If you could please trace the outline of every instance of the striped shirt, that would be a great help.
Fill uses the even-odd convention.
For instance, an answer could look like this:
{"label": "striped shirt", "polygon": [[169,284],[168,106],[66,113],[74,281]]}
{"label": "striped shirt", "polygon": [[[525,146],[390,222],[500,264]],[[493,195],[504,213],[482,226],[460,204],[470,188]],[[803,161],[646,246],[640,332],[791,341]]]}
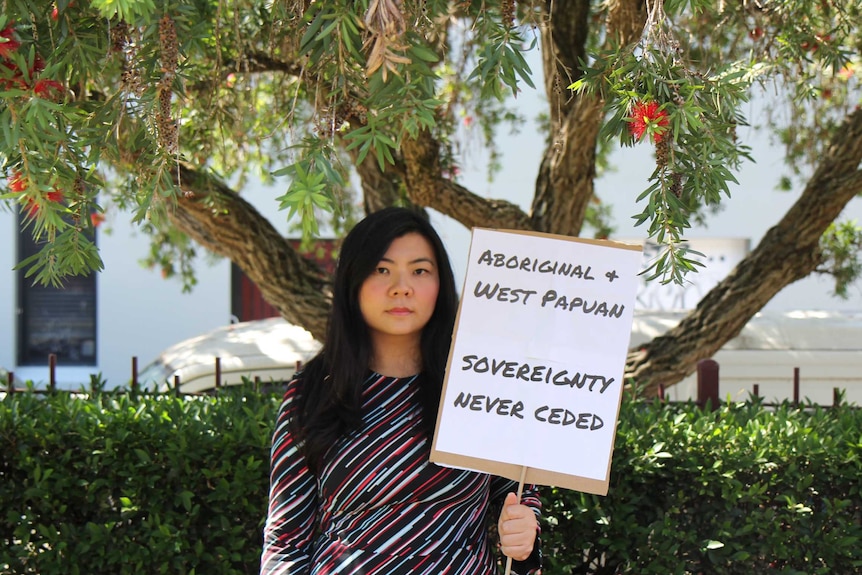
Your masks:
{"label": "striped shirt", "polygon": [[[490,504],[500,505],[508,492],[517,490],[516,482],[480,473],[442,467],[429,462],[431,439],[423,429],[416,377],[395,378],[372,374],[364,384],[361,428],[341,438],[327,453],[318,477],[310,472],[290,432],[289,422],[295,411],[296,380],[289,385],[278,415],[271,451],[271,483],[260,575],[372,575],[491,575],[497,569],[488,540],[486,518]],[[521,502],[539,513],[541,508],[534,486],[525,486]],[[525,573],[540,566],[538,550],[525,562],[513,562],[513,572]]]}

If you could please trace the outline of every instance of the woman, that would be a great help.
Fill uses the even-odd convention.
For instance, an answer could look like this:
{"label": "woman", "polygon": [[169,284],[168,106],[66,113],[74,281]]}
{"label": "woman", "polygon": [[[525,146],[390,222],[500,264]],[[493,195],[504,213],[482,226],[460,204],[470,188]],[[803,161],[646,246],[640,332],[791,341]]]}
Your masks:
{"label": "woman", "polygon": [[405,208],[386,208],[360,221],[344,239],[334,280],[333,301],[324,348],[289,385],[278,416],[272,446],[270,502],[264,536],[261,573],[267,575],[381,574],[488,575],[496,570],[487,536],[489,504],[503,505],[497,525],[502,552],[513,559],[514,573],[537,572],[540,560],[537,543],[539,500],[529,485],[520,504],[517,500],[514,482],[474,472],[439,467],[428,460],[457,306],[457,294],[449,260],[439,236],[423,217]]}

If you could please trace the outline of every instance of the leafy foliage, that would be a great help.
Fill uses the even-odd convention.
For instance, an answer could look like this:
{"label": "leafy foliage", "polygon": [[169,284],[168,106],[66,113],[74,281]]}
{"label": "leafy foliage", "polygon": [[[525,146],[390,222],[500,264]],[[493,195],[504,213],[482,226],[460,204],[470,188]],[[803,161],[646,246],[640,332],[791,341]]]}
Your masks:
{"label": "leafy foliage", "polygon": [[852,282],[862,275],[862,261],[858,258],[862,248],[862,230],[855,221],[832,224],[822,238],[821,247],[825,255],[826,262],[823,269],[819,270],[832,276],[835,281],[835,294],[845,299],[849,297],[848,289]]}
{"label": "leafy foliage", "polygon": [[756,403],[728,404],[709,414],[689,405],[667,405],[624,402],[613,456],[610,488],[607,498],[555,489],[547,493],[543,542],[548,550],[546,572],[556,574],[590,573],[595,575],[712,573],[718,575],[761,573],[856,573],[862,568],[858,547],[862,540],[862,448],[858,434],[862,410],[844,406],[834,410],[783,405],[771,411]]}
{"label": "leafy foliage", "polygon": [[62,393],[46,397],[21,392],[0,401],[0,437],[6,447],[0,457],[0,539],[0,571],[12,574],[203,573],[250,574],[258,571],[266,504],[269,443],[278,397],[227,392],[217,397],[184,398],[101,393],[87,399]]}
{"label": "leafy foliage", "polygon": [[[618,138],[621,145],[630,146],[641,140],[630,135],[632,125],[641,119],[632,115],[642,101],[657,102],[670,125],[665,128],[655,123],[647,127],[656,147],[656,168],[649,179],[652,183],[636,200],[644,203],[641,213],[634,217],[638,226],[647,222],[649,236],[668,249],[647,269],[650,279],[678,282],[699,263],[688,257],[682,234],[703,209],[719,205],[722,196],[730,196],[729,184],[738,183],[734,175],[744,160],[752,160],[748,147],[737,141],[737,128],[749,124],[740,111],[749,99],[755,82],[762,85],[771,80],[796,83],[787,88],[797,109],[792,110],[790,122],[781,126],[788,141],[792,133],[794,151],[788,158],[797,174],[804,154],[814,163],[820,148],[849,109],[845,106],[813,106],[811,102],[824,92],[810,88],[842,76],[847,80],[858,32],[849,22],[850,15],[858,12],[859,6],[851,2],[846,5],[790,2],[775,4],[756,4],[756,11],[739,4],[700,2],[647,2],[650,13],[640,42],[627,46],[613,46],[597,53],[583,67],[583,76],[568,87],[577,92],[601,95],[608,115],[600,136],[605,139]],[[817,130],[810,138],[797,138],[797,132]],[[818,117],[813,126],[807,123],[811,114]],[[839,99],[847,98],[846,84]]]}
{"label": "leafy foliage", "polygon": [[[643,189],[635,218],[666,251],[647,272],[652,278],[677,282],[698,265],[685,248],[684,233],[727,198],[741,163],[751,160],[750,150],[736,138],[736,129],[750,122],[741,111],[755,90],[773,86],[788,107],[773,106],[765,122],[787,148],[790,177],[803,177],[839,124],[858,103],[860,1],[715,2],[697,1],[644,2],[645,26],[634,42],[621,44],[607,4],[584,3],[584,21],[558,23],[541,3],[506,0],[483,2],[429,0],[357,2],[345,0],[223,3],[212,0],[125,0],[35,1],[11,0],[0,20],[4,41],[0,46],[0,162],[9,190],[0,200],[24,207],[36,234],[63,239],[52,251],[26,264],[39,281],[56,283],[66,274],[101,269],[88,218],[114,204],[129,210],[156,235],[154,261],[173,259],[162,238],[168,237],[169,215],[183,196],[179,167],[191,166],[241,187],[250,178],[286,182],[277,203],[308,237],[316,233],[319,217],[349,218],[353,206],[352,171],[370,157],[391,179],[403,178],[402,144],[426,131],[441,144],[438,157],[423,168],[439,170],[433,177],[457,180],[457,151],[468,123],[479,129],[495,163],[493,137],[502,121],[521,122],[522,112],[504,100],[536,82],[523,52],[537,48],[541,34],[551,35],[583,56],[580,66],[562,70],[553,51],[546,56],[546,73],[555,68],[580,97],[600,97],[607,112],[597,147],[600,167],[609,143],[656,145],[656,168]],[[633,110],[642,102],[656,102],[668,122],[648,126],[646,137],[632,137]],[[592,204],[588,212],[598,235],[607,235],[606,212]],[[562,127],[550,123],[549,147]],[[581,230],[537,230],[576,235]],[[559,77],[548,84],[563,90]],[[48,196],[61,189],[62,201]]]}

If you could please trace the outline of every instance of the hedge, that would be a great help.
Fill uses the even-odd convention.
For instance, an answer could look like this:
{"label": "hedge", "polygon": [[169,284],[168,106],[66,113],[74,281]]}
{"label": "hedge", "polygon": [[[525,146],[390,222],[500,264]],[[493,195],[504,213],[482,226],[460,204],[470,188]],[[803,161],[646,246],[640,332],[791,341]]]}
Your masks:
{"label": "hedge", "polygon": [[219,397],[140,396],[100,394],[87,400],[60,393],[45,397],[19,393],[0,402],[0,441],[5,446],[0,465],[0,573],[51,575],[148,574],[250,574],[258,571],[267,493],[268,447],[277,401],[271,397],[249,394],[227,393]]}
{"label": "hedge", "polygon": [[548,549],[546,574],[742,574],[849,574],[862,572],[862,410],[844,405],[831,409],[783,404],[771,410],[757,402],[725,405],[710,414],[690,405],[624,404],[613,455],[610,489],[606,498],[551,488],[546,494],[545,544]]}
{"label": "hedge", "polygon": [[[0,572],[14,574],[257,574],[266,503],[269,443],[279,399],[246,390],[223,390],[218,396],[184,397],[100,393],[82,397],[65,394],[16,393],[0,400]],[[771,410],[757,403],[726,405],[710,414],[688,404],[665,405],[624,401],[613,459],[610,490],[606,497],[544,487],[543,544],[546,575],[581,574],[777,574],[862,573],[862,411],[846,406],[829,409],[783,405]]]}

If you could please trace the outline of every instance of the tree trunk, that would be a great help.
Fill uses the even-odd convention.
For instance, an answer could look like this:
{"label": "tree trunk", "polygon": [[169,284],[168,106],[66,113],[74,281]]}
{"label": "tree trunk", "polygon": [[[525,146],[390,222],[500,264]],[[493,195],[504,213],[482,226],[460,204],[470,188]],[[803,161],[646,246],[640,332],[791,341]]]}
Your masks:
{"label": "tree trunk", "polygon": [[[596,160],[597,138],[604,119],[603,110],[604,102],[596,95],[582,94],[573,96],[567,87],[581,76],[580,61],[586,58],[586,44],[589,33],[590,2],[586,0],[570,0],[566,2],[547,2],[544,8],[550,24],[541,35],[546,94],[550,103],[551,139],[540,166],[532,208],[532,228],[544,232],[573,236],[578,236],[584,221],[588,204],[593,199]],[[625,45],[636,42],[644,26],[645,16],[642,0],[613,0],[608,3],[608,36]]]}
{"label": "tree trunk", "polygon": [[486,227],[504,229],[532,229],[528,216],[517,205],[501,200],[486,200],[444,177],[439,167],[440,145],[428,131],[422,131],[417,139],[404,139],[401,150],[406,171],[405,184],[409,200],[417,205],[434,209],[457,220],[468,229],[475,227]]}
{"label": "tree trunk", "polygon": [[848,202],[862,192],[862,172],[858,169],[862,158],[862,110],[857,110],[849,116],[833,138],[829,149],[799,198],[778,224],[769,230],[760,243],[731,273],[702,299],[696,309],[671,330],[629,354],[626,369],[626,381],[634,382],[639,392],[654,397],[660,384],[667,386],[676,383],[694,371],[699,360],[710,357],[728,341],[737,335],[751,318],[758,312],[784,287],[811,274],[822,260],[819,243],[828,226],[838,217]]}
{"label": "tree trunk", "polygon": [[330,300],[330,282],[316,265],[298,254],[268,221],[250,204],[226,186],[184,165],[181,171],[181,189],[192,192],[194,197],[178,197],[176,203],[167,206],[168,216],[173,224],[209,251],[228,258],[238,265],[260,289],[264,298],[289,322],[306,327],[319,342],[324,340]]}

